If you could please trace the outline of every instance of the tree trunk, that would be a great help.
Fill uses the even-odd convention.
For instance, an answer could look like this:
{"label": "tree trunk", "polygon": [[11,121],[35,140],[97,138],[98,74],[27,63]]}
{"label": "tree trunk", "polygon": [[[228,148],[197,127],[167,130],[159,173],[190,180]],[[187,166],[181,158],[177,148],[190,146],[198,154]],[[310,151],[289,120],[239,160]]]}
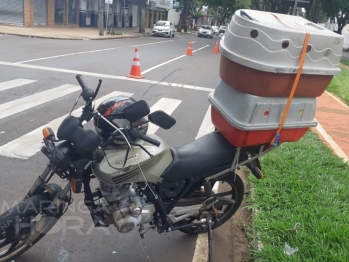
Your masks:
{"label": "tree trunk", "polygon": [[185,22],[186,10],[187,6],[185,2],[184,7],[181,14],[180,15],[180,16],[177,28],[177,32],[181,32],[182,31],[182,27],[184,20]]}
{"label": "tree trunk", "polygon": [[178,23],[177,28],[177,32],[181,32],[182,30],[182,16],[184,15],[180,14],[179,22]]}
{"label": "tree trunk", "polygon": [[104,35],[103,20],[104,20],[103,16],[104,2],[103,0],[99,0],[98,3],[98,22],[99,32],[99,36],[103,36]]}
{"label": "tree trunk", "polygon": [[140,18],[139,22],[140,20],[139,27],[139,33],[143,33],[145,32],[146,16],[146,0],[140,0],[139,4],[140,6]]}

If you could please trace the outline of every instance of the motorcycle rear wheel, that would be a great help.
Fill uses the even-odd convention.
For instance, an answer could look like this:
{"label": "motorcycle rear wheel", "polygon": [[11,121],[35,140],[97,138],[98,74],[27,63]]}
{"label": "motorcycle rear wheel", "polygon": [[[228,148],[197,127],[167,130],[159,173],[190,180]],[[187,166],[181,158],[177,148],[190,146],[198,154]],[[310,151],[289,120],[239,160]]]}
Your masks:
{"label": "motorcycle rear wheel", "polygon": [[[37,218],[45,207],[49,206],[51,202],[50,195],[48,192],[36,195],[18,204],[7,211],[0,216],[0,262],[4,262],[13,260],[20,255],[29,249],[43,237],[45,233],[32,231],[34,223],[32,220]],[[26,243],[26,237],[31,236],[31,244]]]}
{"label": "motorcycle rear wheel", "polygon": [[[215,179],[210,180],[213,189],[215,184],[220,182],[218,192],[213,192],[215,196],[225,197],[235,201],[235,204],[219,206],[216,203],[214,207],[222,213],[218,215],[219,223],[215,222],[212,226],[212,230],[219,227],[231,218],[236,212],[240,206],[242,202],[244,195],[244,185],[242,179],[236,174],[232,173],[228,175],[221,178]],[[181,225],[191,223],[198,224],[191,227],[180,229],[181,232],[191,235],[206,233],[208,229],[206,225],[202,225],[203,219],[199,220],[195,217],[191,217],[187,219],[182,221],[181,220]],[[204,191],[202,187],[198,187],[189,197],[198,197],[199,195],[204,196]],[[231,190],[225,189],[231,186]],[[201,223],[200,226],[198,223]]]}

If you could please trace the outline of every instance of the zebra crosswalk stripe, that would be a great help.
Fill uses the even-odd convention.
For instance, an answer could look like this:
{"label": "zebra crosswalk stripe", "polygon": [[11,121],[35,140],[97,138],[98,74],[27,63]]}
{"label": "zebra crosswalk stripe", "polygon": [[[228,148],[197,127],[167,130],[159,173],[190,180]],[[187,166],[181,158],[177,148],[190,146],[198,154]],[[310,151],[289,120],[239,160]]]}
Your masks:
{"label": "zebra crosswalk stripe", "polygon": [[[57,118],[46,124],[41,126],[30,132],[0,147],[0,156],[22,159],[27,159],[40,151],[42,144],[42,129],[45,127],[51,127],[55,132],[64,119],[68,114]],[[166,98],[163,97],[151,107],[150,111],[153,112],[159,110],[163,111],[170,115],[174,112],[181,103],[181,100]],[[206,113],[204,120],[200,128],[196,138],[198,138],[213,130],[213,126],[210,121],[210,107]],[[0,112],[3,111],[0,117],[0,119],[15,113],[17,113],[29,107],[29,102],[20,107],[14,109],[11,114],[8,110],[9,103],[4,104],[0,105]],[[106,99],[116,95],[132,96],[134,93],[119,92],[115,91],[96,100],[95,103],[97,105]],[[45,91],[40,93],[43,100],[38,99],[34,95],[29,99],[35,101],[41,100],[36,105],[52,100],[56,98],[48,99],[49,95]],[[63,89],[67,94],[75,91],[81,87],[64,84]],[[149,122],[148,133],[153,135],[159,128],[159,127]],[[82,106],[72,112],[72,116],[80,116],[82,111]],[[60,94],[58,97],[65,95],[64,91],[60,92],[55,91]],[[42,95],[41,93],[45,94],[47,95]]]}
{"label": "zebra crosswalk stripe", "polygon": [[31,108],[64,96],[72,93],[81,89],[78,85],[65,84],[61,86],[51,89],[38,93],[28,96],[6,103],[0,105],[0,113],[1,111],[0,119],[2,119],[15,114]]}
{"label": "zebra crosswalk stripe", "polygon": [[10,89],[25,85],[30,84],[36,82],[36,80],[22,79],[15,79],[10,81],[2,82],[0,84],[0,91],[4,91]]}
{"label": "zebra crosswalk stripe", "polygon": [[211,121],[211,107],[210,105],[206,113],[203,121],[200,127],[196,137],[195,139],[197,139],[205,135],[210,132],[214,131],[214,126]]}
{"label": "zebra crosswalk stripe", "polygon": [[[158,102],[151,107],[151,112],[158,111],[156,110],[161,110],[170,115],[172,114],[179,105],[181,102],[181,100],[172,99],[168,98],[161,98]],[[159,127],[151,123],[149,123],[148,129],[148,133],[150,134],[154,134],[159,128]]]}
{"label": "zebra crosswalk stripe", "polygon": [[[40,151],[42,144],[42,129],[45,127],[51,127],[55,132],[64,119],[68,114],[65,115],[54,120],[16,139],[0,147],[0,155],[7,157],[23,159],[27,159],[35,154]],[[106,99],[110,97],[120,95],[131,96],[134,94],[128,93],[115,91],[94,101],[97,105]],[[80,116],[82,111],[82,106],[71,113],[75,116]]]}

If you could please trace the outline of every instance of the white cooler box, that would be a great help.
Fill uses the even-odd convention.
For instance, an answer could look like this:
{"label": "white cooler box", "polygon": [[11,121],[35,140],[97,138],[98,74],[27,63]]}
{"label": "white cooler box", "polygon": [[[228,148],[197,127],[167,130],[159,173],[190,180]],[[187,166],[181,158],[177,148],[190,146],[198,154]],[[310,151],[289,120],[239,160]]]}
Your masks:
{"label": "white cooler box", "polygon": [[[287,103],[288,98],[272,97],[264,97],[246,94],[232,88],[222,81],[221,81],[213,93],[210,93],[208,99],[212,105],[211,116],[213,124],[225,137],[230,143],[237,147],[245,147],[270,143],[275,135],[279,125],[282,115]],[[307,131],[309,127],[314,127],[318,124],[315,119],[316,105],[316,98],[300,98],[293,98],[285,123],[281,132],[281,136],[279,142],[293,142],[299,140]]]}
{"label": "white cooler box", "polygon": [[243,92],[263,96],[271,96],[288,97],[298,69],[306,32],[310,32],[310,39],[301,78],[295,96],[312,97],[320,96],[325,91],[333,76],[340,73],[338,66],[341,57],[344,40],[342,36],[300,17],[253,10],[237,10],[234,15],[220,44],[221,52],[220,77],[230,86]]}

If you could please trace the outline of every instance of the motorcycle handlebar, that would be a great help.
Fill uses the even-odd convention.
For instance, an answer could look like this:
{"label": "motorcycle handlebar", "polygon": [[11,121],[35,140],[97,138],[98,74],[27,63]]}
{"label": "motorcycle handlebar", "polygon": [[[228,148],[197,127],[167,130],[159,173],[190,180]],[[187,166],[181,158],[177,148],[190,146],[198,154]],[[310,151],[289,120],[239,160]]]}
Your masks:
{"label": "motorcycle handlebar", "polygon": [[83,91],[82,94],[84,101],[89,102],[89,103],[95,99],[99,91],[100,86],[101,86],[102,81],[100,78],[99,83],[95,92],[89,88],[87,86],[85,82],[80,74],[79,74],[75,76],[80,85]]}
{"label": "motorcycle handlebar", "polygon": [[139,134],[139,138],[145,141],[158,147],[160,146],[161,142],[150,137],[142,134]]}
{"label": "motorcycle handlebar", "polygon": [[79,74],[75,76],[77,77],[76,78],[80,85],[83,91],[85,91],[87,88],[88,90],[88,88],[81,75]]}
{"label": "motorcycle handlebar", "polygon": [[141,134],[139,130],[135,128],[131,129],[129,131],[131,135],[133,140],[140,139],[145,141],[158,147],[160,146],[161,142],[150,137],[145,135]]}

